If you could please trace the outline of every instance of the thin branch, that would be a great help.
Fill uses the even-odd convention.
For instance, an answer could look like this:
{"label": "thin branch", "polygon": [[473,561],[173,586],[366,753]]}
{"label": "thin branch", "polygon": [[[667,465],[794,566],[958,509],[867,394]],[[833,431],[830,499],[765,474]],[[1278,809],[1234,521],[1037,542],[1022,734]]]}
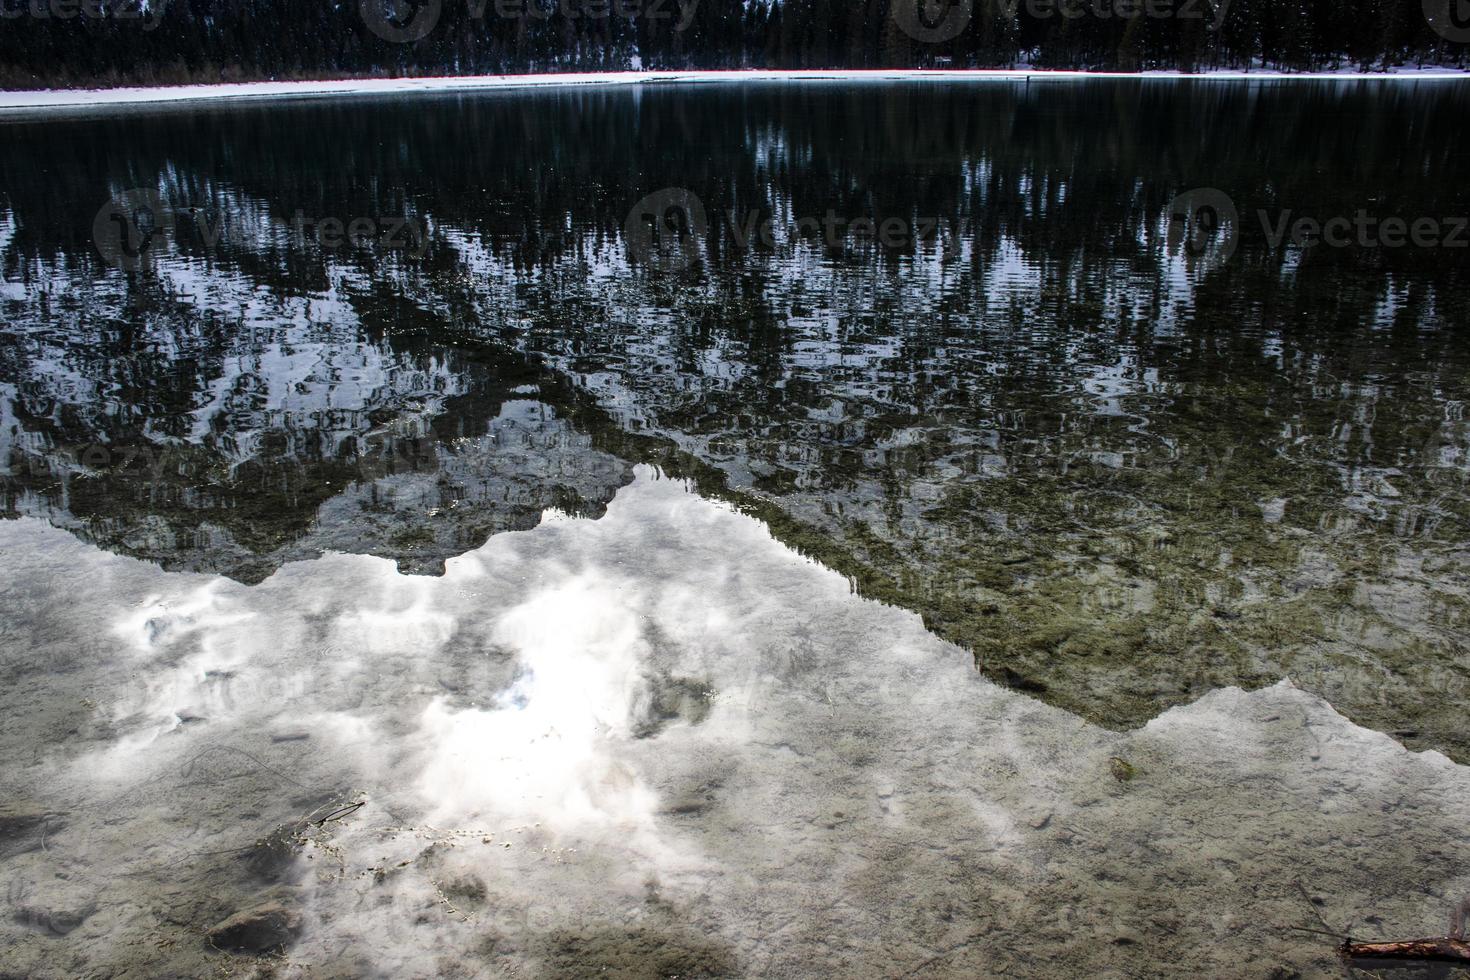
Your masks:
{"label": "thin branch", "polygon": [[1352,937],[1347,932],[1333,928],[1331,924],[1327,922],[1318,909],[1317,904],[1313,901],[1300,879],[1294,879],[1294,884],[1317,920],[1321,924],[1327,935],[1333,936],[1345,942],[1352,942]]}

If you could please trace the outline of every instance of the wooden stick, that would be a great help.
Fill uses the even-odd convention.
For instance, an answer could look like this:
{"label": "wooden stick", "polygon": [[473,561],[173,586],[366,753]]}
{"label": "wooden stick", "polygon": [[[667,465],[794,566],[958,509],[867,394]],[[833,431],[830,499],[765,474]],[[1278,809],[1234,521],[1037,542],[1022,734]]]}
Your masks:
{"label": "wooden stick", "polygon": [[1399,941],[1357,942],[1347,941],[1340,947],[1344,955],[1351,958],[1382,959],[1410,959],[1470,963],[1470,940],[1450,937],[1434,937]]}

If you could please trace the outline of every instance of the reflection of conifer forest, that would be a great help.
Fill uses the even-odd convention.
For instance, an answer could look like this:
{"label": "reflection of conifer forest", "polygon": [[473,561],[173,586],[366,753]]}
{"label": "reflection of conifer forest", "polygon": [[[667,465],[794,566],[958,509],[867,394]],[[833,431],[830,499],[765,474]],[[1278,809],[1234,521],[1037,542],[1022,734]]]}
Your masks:
{"label": "reflection of conifer forest", "polygon": [[[987,674],[1112,725],[1133,724],[1218,685],[1294,678],[1357,719],[1460,754],[1470,600],[1452,586],[1466,570],[1470,386],[1470,273],[1461,250],[1276,246],[1254,214],[1470,214],[1459,122],[1470,107],[1460,87],[1158,85],[1130,81],[967,90],[921,85],[851,91],[754,85],[737,90],[610,92],[223,110],[16,126],[0,156],[0,444],[4,514],[37,514],[109,549],[256,582],[286,561],[331,550],[377,553],[425,574],[499,530],[533,525],[545,507],[596,517],[639,462],[654,462],[764,517],[778,537],[848,574],[861,592],[916,610],[935,631],[972,649]],[[135,273],[106,268],[93,244],[94,216],[112,194],[154,187],[185,226],[201,213],[225,233],[212,245],[179,230]],[[729,229],[746,217],[928,218],[956,231],[956,247],[738,243]],[[698,262],[680,273],[649,269],[630,257],[621,236],[632,202],[668,185],[693,190],[711,217]],[[1243,215],[1238,252],[1215,269],[1197,268],[1166,240],[1168,201],[1200,185],[1225,191]],[[367,244],[335,253],[291,238],[295,215],[416,219],[429,231],[422,256]]]}
{"label": "reflection of conifer forest", "polygon": [[[411,43],[388,42],[367,29],[358,3],[285,0],[153,0],[145,17],[59,16],[76,4],[46,0],[2,0],[0,26],[0,85],[19,87],[90,84],[207,82],[267,79],[667,68],[865,68],[941,66],[1205,70],[1224,67],[1265,67],[1291,70],[1382,69],[1421,64],[1465,64],[1467,47],[1430,28],[1422,0],[981,0],[944,10],[924,0],[571,0],[381,1],[394,24],[432,17],[432,30]],[[91,5],[88,9],[134,9],[121,1]]]}

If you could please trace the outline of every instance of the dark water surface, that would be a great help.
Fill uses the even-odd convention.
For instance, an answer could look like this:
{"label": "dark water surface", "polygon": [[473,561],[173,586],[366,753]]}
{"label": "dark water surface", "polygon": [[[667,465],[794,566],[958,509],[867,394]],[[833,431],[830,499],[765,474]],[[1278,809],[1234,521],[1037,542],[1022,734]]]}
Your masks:
{"label": "dark water surface", "polygon": [[[306,638],[337,597],[374,594],[348,574],[289,564],[330,552],[386,557],[411,576],[438,576],[495,534],[540,526],[547,509],[620,527],[608,505],[628,486],[628,513],[659,514],[638,463],[759,519],[777,541],[838,571],[860,594],[921,615],[924,627],[972,652],[984,676],[1087,724],[1007,773],[1096,764],[1084,748],[1219,690],[1290,680],[1355,722],[1414,748],[1470,760],[1470,84],[1384,82],[752,85],[308,102],[8,122],[0,126],[0,514],[42,519],[103,550],[175,571],[224,576],[217,593],[243,604],[298,601]],[[868,975],[891,953],[894,973],[999,970],[971,946],[965,898],[935,910],[874,880],[807,881],[803,895],[855,888],[854,906],[788,926],[624,924],[606,940],[559,924],[480,952],[540,964],[546,975]],[[34,679],[43,650],[67,648],[63,539],[31,526],[6,543],[9,569],[6,671]],[[1005,934],[1018,968],[1163,973],[1189,925],[1160,912],[1095,937],[1111,959],[1092,961],[1080,946],[1044,968],[1026,939],[1056,901],[1069,908],[1105,907],[1099,894],[1005,886],[1034,904]],[[757,588],[777,559],[712,516],[687,547],[725,547],[684,570],[671,542],[627,545],[618,567],[711,595]],[[897,669],[863,639],[899,629],[876,612],[834,614],[826,627],[791,625],[790,611],[703,626],[782,638],[787,677],[805,644],[832,642],[846,616],[872,625],[803,668],[816,677]],[[842,753],[930,738],[990,740],[961,716],[967,696],[834,734],[826,772],[867,764]],[[630,738],[685,721],[745,682],[664,664]],[[1281,218],[1432,219],[1441,244],[1271,240]],[[905,905],[957,926],[910,949],[819,951],[817,935],[909,928],[856,910]],[[1128,881],[1128,895],[1245,876],[1240,862],[1274,840],[1285,852],[1315,853],[1284,829],[1201,859],[1207,876]],[[1085,882],[1166,861],[1152,822],[1111,858],[1064,873]],[[1159,788],[1241,821],[1271,801],[1211,801],[1202,777]],[[1305,936],[1272,948],[1244,976],[1318,961]],[[1055,834],[1056,800],[982,825]],[[362,635],[437,635],[434,618],[377,624]],[[809,816],[815,838],[782,838],[796,863],[842,813]],[[464,670],[421,680],[460,709]],[[1171,219],[1179,194],[1209,188],[1192,225]],[[1237,927],[1201,912],[1196,953]],[[130,626],[149,647],[173,622],[161,612]],[[449,595],[450,579],[397,580],[416,596]],[[965,823],[943,807],[926,809],[925,834]],[[1255,701],[1217,714],[1287,724]],[[132,604],[165,589],[132,565]],[[1294,707],[1291,736],[1331,741]],[[1408,871],[1397,892],[1453,890]],[[447,627],[424,664],[459,643],[466,627]],[[205,714],[166,703],[177,732]],[[808,706],[847,719],[824,686]],[[601,631],[564,640],[568,651],[609,642]]]}
{"label": "dark water surface", "polygon": [[[937,633],[974,650],[985,673],[1109,725],[1132,725],[1220,685],[1296,678],[1362,722],[1464,755],[1468,744],[1450,712],[1468,693],[1466,558],[1470,248],[1272,247],[1258,216],[1449,218],[1470,213],[1469,85],[1100,82],[1072,85],[690,88],[271,106],[8,125],[0,162],[4,298],[0,356],[4,513],[41,515],[110,550],[255,582],[286,561],[328,548],[393,557],[405,571],[432,573],[497,530],[533,526],[546,506],[597,516],[636,460],[654,460],[756,508],[784,540],[852,576],[864,593],[919,611]],[[1242,215],[1236,253],[1216,268],[1167,241],[1169,201],[1199,186],[1223,190]],[[706,234],[684,252],[630,258],[624,237],[630,208],[664,188],[686,188],[704,205]],[[93,228],[109,197],[135,208],[151,192],[167,209],[131,275],[102,263]],[[308,231],[322,217],[366,221],[358,249]],[[851,221],[901,222],[889,248]],[[773,248],[749,232],[774,217]]]}

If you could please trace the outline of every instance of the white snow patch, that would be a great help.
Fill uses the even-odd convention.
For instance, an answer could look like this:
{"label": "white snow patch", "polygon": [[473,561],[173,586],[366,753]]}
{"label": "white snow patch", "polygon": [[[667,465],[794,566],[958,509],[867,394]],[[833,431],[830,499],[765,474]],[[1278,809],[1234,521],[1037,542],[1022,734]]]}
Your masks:
{"label": "white snow patch", "polygon": [[578,85],[639,85],[657,83],[698,83],[768,81],[824,81],[847,82],[915,80],[962,82],[1007,81],[1053,81],[1098,78],[1165,80],[1189,79],[1273,81],[1372,79],[1417,81],[1470,78],[1470,72],[1446,68],[1404,68],[1389,72],[1342,71],[1310,73],[1226,70],[1189,74],[1173,71],[1153,71],[1140,73],[1055,70],[1025,69],[855,69],[656,71],[630,71],[378,79],[255,82],[230,84],[21,91],[0,91],[0,114],[64,108],[93,109],[132,104],[153,104],[269,98],[295,98],[558,87]]}

